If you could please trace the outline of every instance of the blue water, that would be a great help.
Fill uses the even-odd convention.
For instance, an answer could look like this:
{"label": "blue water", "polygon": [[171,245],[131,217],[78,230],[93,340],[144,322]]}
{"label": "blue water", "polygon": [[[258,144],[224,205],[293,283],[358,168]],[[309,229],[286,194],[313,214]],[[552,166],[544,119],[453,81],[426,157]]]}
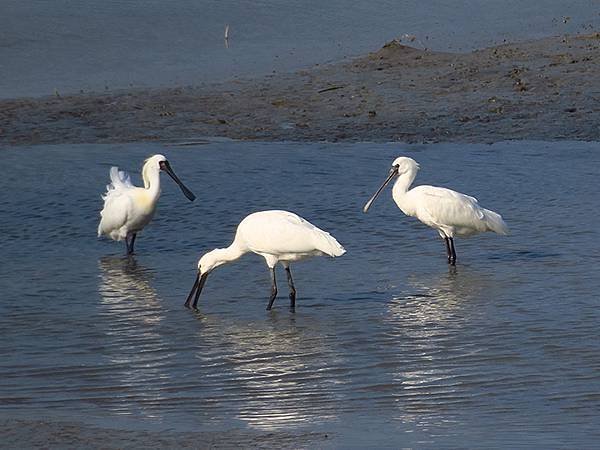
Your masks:
{"label": "blue water", "polygon": [[[163,146],[150,144],[47,146],[2,149],[0,233],[3,237],[0,277],[0,417],[61,420],[126,429],[194,431],[238,428],[261,431],[324,431],[331,437],[324,446],[462,447],[513,448],[594,448],[600,437],[597,418],[600,413],[599,264],[600,260],[598,190],[599,145],[595,143],[510,142],[491,145],[303,144],[218,142],[195,146]],[[182,307],[194,279],[196,259],[205,251],[228,244],[240,219],[251,211],[270,208],[289,208],[332,233],[349,251],[340,259],[317,258],[293,266],[298,293],[296,312],[289,311],[284,274],[280,273],[280,295],[271,312],[265,311],[269,293],[269,275],[262,258],[252,255],[216,270],[208,280],[196,313]],[[410,155],[422,165],[416,182],[447,186],[478,197],[482,205],[502,213],[511,229],[511,236],[485,235],[457,241],[457,270],[447,268],[444,245],[436,233],[398,211],[388,189],[365,216],[360,209],[386,175],[391,161],[400,153]],[[95,238],[101,196],[112,164],[132,172],[137,183],[142,159],[155,152],[166,153],[179,176],[199,197],[190,204],[166,176],[157,217],[138,238],[136,256],[124,258],[124,244]]]}
{"label": "blue water", "polygon": [[[67,0],[2,0],[0,8],[0,98],[48,95],[85,92],[108,92],[129,87],[184,86],[238,77],[261,76],[339,60],[377,50],[386,42],[407,34],[416,37],[410,45],[444,51],[464,51],[513,41],[565,34],[590,33],[600,28],[600,6],[596,0],[563,1],[559,0],[468,0],[459,2],[444,0],[375,0],[369,1],[341,0],[292,2],[283,0],[201,0],[82,0],[75,2]],[[228,48],[224,41],[224,31],[230,25]]]}

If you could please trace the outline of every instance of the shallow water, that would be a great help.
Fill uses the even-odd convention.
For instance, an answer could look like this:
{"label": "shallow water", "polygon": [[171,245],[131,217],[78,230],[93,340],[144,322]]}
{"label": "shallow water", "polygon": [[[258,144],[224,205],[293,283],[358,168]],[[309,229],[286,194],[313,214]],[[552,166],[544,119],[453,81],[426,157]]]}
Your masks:
{"label": "shallow water", "polygon": [[[141,0],[70,1],[66,0],[3,0],[0,6],[0,98],[53,95],[56,89],[61,94],[151,86],[178,86],[292,70],[377,50],[386,42],[407,34],[417,37],[411,45],[445,51],[461,51],[513,41],[567,33],[589,33],[600,27],[600,8],[596,0],[539,0],[535,2],[520,0],[469,0],[458,2],[443,0],[373,0],[369,1],[341,0],[292,2],[283,0],[257,0],[253,1]],[[225,48],[224,33],[226,25],[230,26],[229,46]]]}
{"label": "shallow water", "polygon": [[[417,182],[444,185],[477,196],[483,206],[502,212],[511,229],[511,236],[486,235],[457,241],[458,267],[448,270],[444,247],[437,234],[397,211],[388,189],[365,216],[360,208],[387,174],[390,161],[401,151],[399,145],[247,143],[218,142],[192,147],[139,144],[58,146],[4,149],[0,228],[3,239],[0,278],[0,416],[77,421],[116,428],[187,431],[244,428],[265,431],[325,431],[332,446],[468,446],[485,441],[485,447],[593,447],[600,437],[596,421],[600,410],[600,342],[597,338],[600,245],[597,238],[599,144],[520,142],[485,145],[411,145],[401,150],[422,164]],[[262,259],[252,254],[211,274],[196,313],[182,307],[193,280],[196,260],[203,251],[228,244],[240,219],[251,211],[269,208],[291,209],[334,234],[349,252],[337,260],[318,258],[293,266],[299,296],[295,313],[288,309],[284,274],[279,272],[280,294],[271,313],[266,310],[270,279]],[[136,173],[144,157],[159,151],[167,154],[179,176],[199,197],[191,204],[165,176],[162,195],[156,218],[138,239],[136,256],[124,258],[124,244],[95,239],[100,199],[111,164]]]}

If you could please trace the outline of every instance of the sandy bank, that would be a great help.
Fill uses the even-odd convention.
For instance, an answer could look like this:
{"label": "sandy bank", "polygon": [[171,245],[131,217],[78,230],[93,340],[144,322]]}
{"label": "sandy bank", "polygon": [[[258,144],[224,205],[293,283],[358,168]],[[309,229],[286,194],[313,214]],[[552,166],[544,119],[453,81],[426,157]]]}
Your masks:
{"label": "sandy bank", "polygon": [[511,139],[557,139],[600,140],[600,33],[586,36],[547,38],[530,42],[509,44],[463,54],[452,54],[426,51],[391,42],[378,51],[361,58],[288,74],[275,74],[264,79],[226,82],[216,85],[109,93],[0,101],[0,144],[11,145],[42,143],[88,143],[154,140],[176,141],[212,136],[240,139],[310,141],[364,140],[421,142],[428,141],[489,142]]}

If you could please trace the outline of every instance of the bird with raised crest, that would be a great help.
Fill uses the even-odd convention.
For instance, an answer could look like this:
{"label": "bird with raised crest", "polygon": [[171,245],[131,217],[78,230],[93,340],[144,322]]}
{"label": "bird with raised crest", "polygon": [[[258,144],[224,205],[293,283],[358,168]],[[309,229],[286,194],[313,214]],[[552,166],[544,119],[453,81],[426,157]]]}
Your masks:
{"label": "bird with raised crest", "polygon": [[116,167],[110,169],[111,182],[107,187],[107,192],[102,197],[104,201],[104,206],[100,214],[101,218],[98,228],[98,236],[107,236],[116,241],[126,240],[127,254],[132,254],[134,250],[134,245],[137,234],[150,222],[156,210],[158,200],[161,192],[160,185],[160,171],[166,172],[178,185],[186,197],[192,202],[196,196],[187,188],[175,174],[165,156],[158,154],[147,159],[142,167],[143,188],[134,186],[131,182],[130,176]]}

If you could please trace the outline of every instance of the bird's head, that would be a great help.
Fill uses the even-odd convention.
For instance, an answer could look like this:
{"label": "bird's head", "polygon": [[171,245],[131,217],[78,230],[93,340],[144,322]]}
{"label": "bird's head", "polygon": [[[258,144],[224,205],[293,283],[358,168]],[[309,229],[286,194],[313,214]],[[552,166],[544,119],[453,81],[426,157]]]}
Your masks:
{"label": "bird's head", "polygon": [[198,302],[199,297],[208,277],[209,273],[217,267],[225,263],[225,259],[221,257],[221,256],[225,249],[215,249],[203,255],[199,260],[197,266],[198,270],[194,284],[189,294],[185,303],[185,307],[191,307],[195,309]]}
{"label": "bird's head", "polygon": [[156,154],[147,159],[145,162],[142,172],[146,189],[149,185],[149,171],[153,171],[157,172],[162,171],[168,174],[180,188],[183,193],[190,201],[194,201],[196,197],[183,183],[174,172],[165,156],[161,154]]}
{"label": "bird's head", "polygon": [[391,180],[406,173],[412,173],[416,174],[419,169],[419,165],[416,161],[411,158],[402,156],[396,158],[393,162],[387,177],[381,186],[369,200],[362,209],[366,213],[372,204],[378,196]]}
{"label": "bird's head", "polygon": [[221,249],[215,249],[209,252],[208,252],[201,257],[198,262],[198,271],[200,275],[204,275],[209,273],[213,270],[226,262],[223,258],[220,257]]}
{"label": "bird's head", "polygon": [[164,155],[160,154],[156,154],[146,159],[144,163],[144,167],[153,168],[151,169],[159,170],[163,170],[162,167],[164,163],[168,163],[167,159]]}
{"label": "bird's head", "polygon": [[418,171],[420,167],[418,163],[411,158],[402,156],[398,157],[393,161],[391,171],[395,171],[397,175],[401,175],[408,172],[414,172]]}

